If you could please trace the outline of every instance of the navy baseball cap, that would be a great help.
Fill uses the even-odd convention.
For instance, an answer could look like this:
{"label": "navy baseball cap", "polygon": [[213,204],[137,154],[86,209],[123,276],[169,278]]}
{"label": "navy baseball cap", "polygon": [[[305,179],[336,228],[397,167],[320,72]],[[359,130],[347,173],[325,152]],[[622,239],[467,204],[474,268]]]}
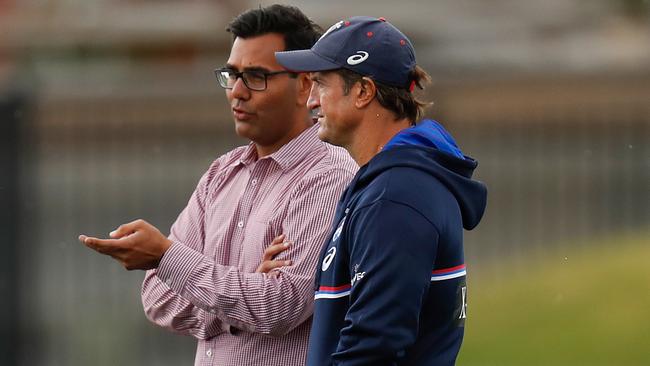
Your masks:
{"label": "navy baseball cap", "polygon": [[311,49],[280,52],[275,53],[277,61],[288,70],[298,72],[310,72],[325,71],[344,68],[372,78],[377,81],[392,86],[413,89],[413,84],[409,75],[416,65],[415,52],[409,39],[399,30],[383,18],[377,18],[365,16],[355,16],[332,25],[314,45]]}

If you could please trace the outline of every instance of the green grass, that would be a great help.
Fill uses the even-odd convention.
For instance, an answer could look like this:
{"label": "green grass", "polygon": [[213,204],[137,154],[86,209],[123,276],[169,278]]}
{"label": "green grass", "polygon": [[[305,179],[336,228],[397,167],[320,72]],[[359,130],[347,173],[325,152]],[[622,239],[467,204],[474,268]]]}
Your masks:
{"label": "green grass", "polygon": [[568,251],[557,257],[544,258],[525,268],[518,267],[516,271],[507,271],[514,263],[501,263],[498,267],[486,268],[477,273],[470,272],[468,317],[464,343],[457,362],[458,366],[537,365],[613,365],[650,365],[650,235],[645,233],[636,237],[618,238],[582,246],[580,250]]}

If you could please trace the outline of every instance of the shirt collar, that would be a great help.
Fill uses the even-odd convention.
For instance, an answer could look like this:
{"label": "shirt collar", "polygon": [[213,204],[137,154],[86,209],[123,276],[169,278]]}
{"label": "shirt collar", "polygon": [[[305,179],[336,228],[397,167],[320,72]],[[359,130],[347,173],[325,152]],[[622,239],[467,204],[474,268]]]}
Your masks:
{"label": "shirt collar", "polygon": [[[315,125],[306,129],[299,135],[281,147],[282,148],[262,159],[270,159],[276,162],[282,170],[286,170],[302,159],[306,155],[313,152],[317,148],[320,143],[317,134],[319,124],[317,122]],[[247,166],[257,161],[257,151],[253,142],[250,142],[241,156],[238,162]]]}
{"label": "shirt collar", "polygon": [[257,160],[257,152],[255,146],[253,142],[249,142],[236,164],[242,164],[246,166],[247,166],[253,163]]}

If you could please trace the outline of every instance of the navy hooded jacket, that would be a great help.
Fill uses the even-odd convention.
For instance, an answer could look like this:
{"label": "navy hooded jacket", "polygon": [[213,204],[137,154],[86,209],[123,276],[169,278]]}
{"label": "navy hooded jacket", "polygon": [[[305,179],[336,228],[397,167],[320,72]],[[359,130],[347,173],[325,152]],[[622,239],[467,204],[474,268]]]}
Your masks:
{"label": "navy hooded jacket", "polygon": [[426,120],[416,126],[402,131],[393,137],[381,152],[360,169],[339,202],[330,235],[323,248],[316,276],[315,308],[307,361],[308,366],[339,365],[454,365],[463,337],[466,314],[466,289],[463,247],[463,229],[472,229],[479,223],[485,209],[487,191],[483,184],[470,178],[478,162],[463,155],[450,135],[436,121]]}

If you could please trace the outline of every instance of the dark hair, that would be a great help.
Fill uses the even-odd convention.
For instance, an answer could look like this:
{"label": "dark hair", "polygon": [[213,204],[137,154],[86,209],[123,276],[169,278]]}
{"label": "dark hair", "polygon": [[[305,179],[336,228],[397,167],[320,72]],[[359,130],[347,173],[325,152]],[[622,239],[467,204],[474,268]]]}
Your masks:
{"label": "dark hair", "polygon": [[[383,107],[391,111],[395,114],[397,120],[406,118],[414,125],[421,117],[425,108],[432,103],[422,101],[416,98],[411,91],[406,88],[390,86],[373,80],[376,86],[376,99]],[[347,95],[356,82],[364,83],[364,75],[343,68],[335,70],[342,78],[344,82],[344,94]],[[430,82],[430,77],[420,66],[416,66],[410,71],[409,79],[413,81],[413,85],[423,90],[423,84]]]}
{"label": "dark hair", "polygon": [[309,19],[302,11],[295,7],[291,6],[275,4],[267,7],[249,10],[242,13],[233,19],[231,23],[225,29],[233,35],[233,41],[236,37],[245,38],[253,37],[270,33],[277,33],[284,36],[285,46],[285,51],[305,49],[310,49],[322,34],[322,28]]}

